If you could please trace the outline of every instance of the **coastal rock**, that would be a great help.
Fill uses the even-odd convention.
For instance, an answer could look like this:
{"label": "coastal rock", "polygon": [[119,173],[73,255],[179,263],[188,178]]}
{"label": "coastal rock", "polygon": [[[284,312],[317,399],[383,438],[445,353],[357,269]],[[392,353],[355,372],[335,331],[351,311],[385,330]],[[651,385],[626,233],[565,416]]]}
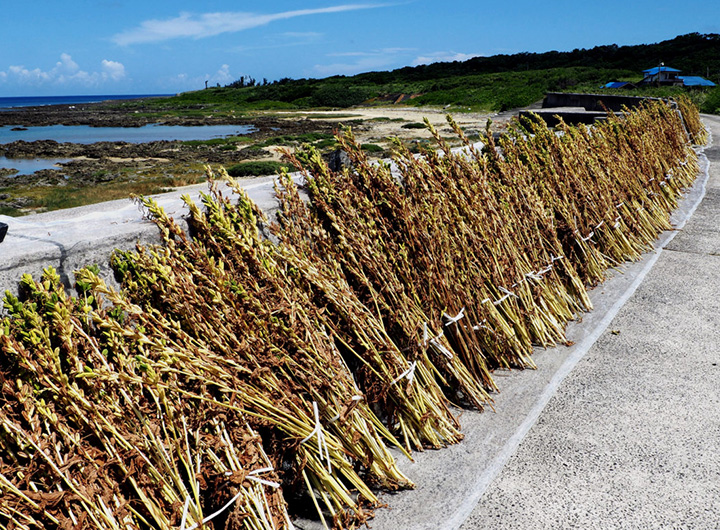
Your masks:
{"label": "coastal rock", "polygon": [[347,153],[343,150],[339,149],[327,154],[323,156],[323,157],[331,171],[341,171],[342,169],[351,167],[352,163]]}
{"label": "coastal rock", "polygon": [[29,197],[21,197],[11,198],[9,195],[5,194],[2,196],[0,196],[0,208],[5,208],[9,209],[20,210],[27,207],[31,205],[32,201]]}

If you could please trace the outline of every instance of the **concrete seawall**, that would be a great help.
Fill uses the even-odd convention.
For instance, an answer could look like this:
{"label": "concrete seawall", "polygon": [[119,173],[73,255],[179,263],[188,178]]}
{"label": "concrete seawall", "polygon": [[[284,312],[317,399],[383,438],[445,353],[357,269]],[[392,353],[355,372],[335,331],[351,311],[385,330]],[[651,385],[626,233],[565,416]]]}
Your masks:
{"label": "concrete seawall", "polygon": [[622,111],[624,107],[632,108],[638,106],[642,101],[655,100],[659,98],[651,98],[643,97],[608,94],[566,93],[560,93],[548,92],[544,98],[542,109],[564,107],[582,107],[587,111],[591,111],[605,113],[606,109],[614,112],[618,112]]}
{"label": "concrete seawall", "polygon": [[[44,268],[52,266],[57,270],[66,285],[72,285],[74,281],[73,271],[86,266],[97,264],[100,268],[102,278],[114,284],[108,260],[115,249],[128,250],[134,248],[137,242],[148,243],[159,242],[158,231],[154,224],[145,218],[142,209],[129,198],[93,205],[21,217],[0,216],[0,221],[9,225],[7,234],[0,246],[0,290],[17,294],[19,281],[24,273],[28,273],[37,279]],[[207,190],[207,184],[200,184],[164,194],[153,196],[171,217],[180,220],[187,211],[181,198],[185,193],[198,202],[200,193]],[[273,188],[273,176],[244,180],[243,184],[249,195],[267,214],[278,208]]]}

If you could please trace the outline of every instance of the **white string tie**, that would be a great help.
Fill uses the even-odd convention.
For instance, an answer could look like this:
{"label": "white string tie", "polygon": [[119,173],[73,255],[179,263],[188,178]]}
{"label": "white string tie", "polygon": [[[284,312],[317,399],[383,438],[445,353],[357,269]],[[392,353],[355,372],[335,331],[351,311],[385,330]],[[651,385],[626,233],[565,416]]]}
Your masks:
{"label": "white string tie", "polygon": [[430,343],[435,346],[438,350],[450,360],[454,357],[453,353],[449,350],[442,344],[437,340],[444,334],[441,332],[438,336],[430,340]]}
{"label": "white string tie", "polygon": [[499,299],[492,303],[495,305],[499,305],[503,302],[508,298],[511,296],[508,294]]}
{"label": "white string tie", "polygon": [[184,505],[181,521],[180,528],[180,530],[184,530],[187,518],[188,511],[189,509],[190,497],[189,494],[186,498]]}
{"label": "white string tie", "polygon": [[594,231],[593,231],[586,237],[580,239],[584,242],[585,242],[589,240],[593,237],[594,233]]}
{"label": "white string tie", "polygon": [[[427,322],[424,322],[423,337],[423,347],[427,347],[428,342],[433,345],[442,353],[451,360],[453,358],[453,354],[438,341],[444,334],[442,330],[435,338],[430,338],[428,332]],[[455,317],[456,321],[463,317],[463,313],[465,308],[463,308],[459,314]],[[444,315],[448,316],[447,314]]]}
{"label": "white string tie", "polygon": [[268,467],[262,468],[251,471],[246,477],[248,479],[259,483],[268,486],[272,487],[276,489],[280,487],[279,483],[271,481],[255,476],[260,474],[273,471],[275,469],[270,466]]}
{"label": "white string tie", "polygon": [[503,297],[493,302],[496,306],[500,304],[508,298],[512,296],[512,297],[519,298],[515,294],[502,287],[498,287],[499,290],[505,294]]}
{"label": "white string tie", "polygon": [[[242,489],[229,501],[222,508],[201,521],[200,523],[196,523],[193,525],[187,528],[184,527],[185,517],[181,523],[181,530],[194,530],[210,521],[225,511],[234,504],[237,500],[243,493]],[[189,500],[189,496],[186,501],[186,507]]]}
{"label": "white string tie", "polygon": [[490,298],[486,298],[481,301],[481,304],[483,304],[491,302],[491,299]]}
{"label": "white string tie", "polygon": [[532,271],[524,275],[527,280],[529,278],[538,281],[542,280],[542,275],[545,274],[541,271],[536,272]]}
{"label": "white string tie", "polygon": [[519,298],[516,294],[502,287],[498,287],[499,290],[509,296],[516,297],[514,298]]}
{"label": "white string tie", "polygon": [[599,229],[604,224],[604,220],[602,220],[595,228],[595,230]]}
{"label": "white string tie", "polygon": [[325,434],[322,428],[320,421],[318,407],[316,402],[313,402],[313,409],[315,420],[315,426],[312,432],[299,443],[304,444],[317,435],[318,449],[321,462],[325,455],[328,467],[328,472],[332,473],[332,470],[329,452],[325,438]]}
{"label": "white string tie", "polygon": [[551,259],[551,264],[557,261],[564,259],[564,256],[556,256],[558,257],[552,256]]}
{"label": "white string tie", "polygon": [[489,327],[484,325],[487,321],[486,319],[483,319],[481,323],[477,325],[472,328],[474,331],[478,331],[482,329],[488,330],[492,330]]}
{"label": "white string tie", "polygon": [[391,382],[391,386],[396,384],[399,381],[404,378],[408,379],[409,384],[411,384],[414,378],[414,374],[417,362],[418,361],[413,361],[410,366],[410,368],[401,374],[395,379]]}
{"label": "white string tie", "polygon": [[464,318],[465,307],[464,306],[456,316],[452,317],[446,313],[443,313],[443,316],[449,320],[445,324],[446,327],[451,325],[452,324],[456,323],[463,318]]}
{"label": "white string tie", "polygon": [[552,264],[551,262],[548,266],[541,270],[536,273],[537,275],[542,276],[543,276],[551,271],[554,266],[553,262]]}
{"label": "white string tie", "polygon": [[621,208],[624,204],[624,202],[621,202],[617,205],[616,206],[617,209]]}

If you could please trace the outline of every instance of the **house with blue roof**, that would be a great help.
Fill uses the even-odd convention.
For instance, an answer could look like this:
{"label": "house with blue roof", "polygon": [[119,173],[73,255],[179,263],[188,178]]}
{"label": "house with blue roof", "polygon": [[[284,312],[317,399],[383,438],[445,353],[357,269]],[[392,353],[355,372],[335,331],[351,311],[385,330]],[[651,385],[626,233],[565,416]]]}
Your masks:
{"label": "house with blue roof", "polygon": [[[699,76],[683,76],[681,70],[669,67],[661,63],[660,65],[643,71],[644,76],[643,80],[638,83],[638,86],[674,86],[688,88],[708,88],[717,86],[714,82]],[[634,84],[622,81],[612,81],[600,87],[606,89],[619,89],[636,88]]]}
{"label": "house with blue roof", "polygon": [[661,62],[660,66],[651,68],[643,71],[644,77],[640,84],[648,85],[655,84],[653,85],[669,86],[677,85],[682,86],[682,82],[677,75],[682,71],[680,70],[665,66]]}
{"label": "house with blue roof", "polygon": [[682,71],[674,68],[668,67],[661,63],[661,65],[643,71],[644,78],[639,85],[674,86],[678,86],[690,88],[703,87],[712,87],[716,86],[714,82],[698,76],[685,76],[679,75]]}

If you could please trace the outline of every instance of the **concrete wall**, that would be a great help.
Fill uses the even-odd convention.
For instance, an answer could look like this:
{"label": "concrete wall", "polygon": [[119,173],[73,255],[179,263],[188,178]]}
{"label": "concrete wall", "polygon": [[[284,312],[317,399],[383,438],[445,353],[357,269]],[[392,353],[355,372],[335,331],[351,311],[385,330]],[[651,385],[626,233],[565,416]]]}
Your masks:
{"label": "concrete wall", "polygon": [[[58,271],[65,284],[71,287],[74,283],[74,271],[89,265],[99,265],[103,278],[111,284],[115,284],[109,264],[110,257],[114,249],[130,250],[135,248],[136,243],[156,243],[160,241],[157,228],[152,222],[144,218],[143,211],[132,200],[128,199],[22,217],[0,216],[0,221],[9,225],[8,232],[0,246],[0,297],[7,290],[17,295],[19,282],[25,272],[38,279],[44,268],[52,266]],[[180,221],[187,211],[181,198],[182,194],[187,194],[198,203],[200,192],[207,191],[207,184],[201,184],[154,197],[170,216]],[[245,188],[251,198],[267,213],[271,213],[277,209],[272,177],[245,180]]]}
{"label": "concrete wall", "polygon": [[642,101],[655,98],[647,98],[631,96],[603,94],[560,93],[559,93],[550,92],[545,95],[542,107],[545,108],[568,107],[581,107],[588,111],[604,111],[603,105],[608,109],[616,112],[621,111],[623,106],[632,107],[639,105]]}

